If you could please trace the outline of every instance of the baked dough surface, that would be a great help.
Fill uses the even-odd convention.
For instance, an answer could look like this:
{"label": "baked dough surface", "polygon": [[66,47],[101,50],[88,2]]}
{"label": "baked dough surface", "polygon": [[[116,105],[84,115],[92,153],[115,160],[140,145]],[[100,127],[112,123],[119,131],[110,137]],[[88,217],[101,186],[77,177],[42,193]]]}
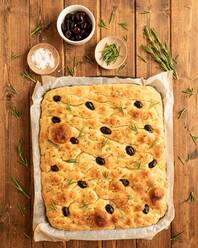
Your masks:
{"label": "baked dough surface", "polygon": [[42,178],[42,194],[46,209],[46,214],[51,225],[56,228],[73,231],[78,230],[111,229],[120,228],[145,227],[157,223],[160,218],[164,216],[167,209],[167,183],[164,140],[163,108],[160,94],[150,86],[142,86],[127,84],[115,84],[113,85],[99,85],[64,87],[54,89],[47,92],[42,102],[42,111],[40,121],[40,143]]}

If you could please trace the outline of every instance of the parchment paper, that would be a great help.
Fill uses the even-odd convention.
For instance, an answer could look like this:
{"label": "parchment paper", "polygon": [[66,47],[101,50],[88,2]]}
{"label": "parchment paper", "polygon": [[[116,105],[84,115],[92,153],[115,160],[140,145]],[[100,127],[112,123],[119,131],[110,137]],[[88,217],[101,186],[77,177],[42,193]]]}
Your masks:
{"label": "parchment paper", "polygon": [[[164,72],[145,80],[141,78],[134,79],[130,78],[120,79],[122,78],[88,77],[63,77],[57,78],[49,76],[42,77],[43,85],[37,83],[32,97],[33,103],[31,107],[31,117],[32,139],[33,154],[34,174],[34,193],[35,191],[33,221],[34,237],[35,241],[39,241],[46,240],[50,241],[71,240],[102,240],[125,239],[150,239],[159,232],[164,229],[167,229],[174,217],[173,192],[174,167],[173,152],[173,105],[172,72]],[[51,89],[63,86],[72,85],[108,84],[111,83],[128,83],[148,85],[153,86],[161,95],[163,100],[164,110],[165,140],[167,169],[168,191],[167,201],[168,209],[164,217],[160,219],[158,223],[149,227],[111,230],[83,231],[65,231],[54,228],[49,224],[45,216],[45,209],[41,193],[41,175],[40,164],[39,135],[39,121],[41,112],[40,105],[45,92]]]}

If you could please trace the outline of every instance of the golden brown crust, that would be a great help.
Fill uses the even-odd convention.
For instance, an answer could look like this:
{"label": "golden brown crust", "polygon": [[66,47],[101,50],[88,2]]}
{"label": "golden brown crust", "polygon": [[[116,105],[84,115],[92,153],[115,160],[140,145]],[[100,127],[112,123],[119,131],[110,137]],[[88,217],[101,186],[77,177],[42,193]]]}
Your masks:
{"label": "golden brown crust", "polygon": [[[45,94],[42,104],[42,113],[40,121],[40,139],[42,182],[42,193],[46,208],[46,214],[51,225],[57,228],[70,231],[81,230],[127,228],[148,226],[156,223],[165,213],[167,208],[166,199],[166,190],[167,186],[164,142],[163,109],[161,97],[153,88],[148,86],[126,85],[117,84],[115,85],[99,85],[64,87],[51,90]],[[59,95],[58,101],[53,99]]]}

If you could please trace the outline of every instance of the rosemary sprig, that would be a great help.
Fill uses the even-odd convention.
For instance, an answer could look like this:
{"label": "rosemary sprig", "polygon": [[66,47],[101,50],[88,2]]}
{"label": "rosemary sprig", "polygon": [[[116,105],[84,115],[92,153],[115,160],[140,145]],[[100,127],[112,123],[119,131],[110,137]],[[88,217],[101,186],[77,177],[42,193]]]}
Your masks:
{"label": "rosemary sprig", "polygon": [[51,23],[49,23],[42,25],[40,24],[36,25],[34,29],[31,31],[31,36],[35,35],[40,34],[45,30],[46,30],[50,27]]}
{"label": "rosemary sprig", "polygon": [[177,157],[179,161],[180,161],[182,165],[185,165],[185,163],[182,158],[178,155]]}
{"label": "rosemary sprig", "polygon": [[18,180],[13,176],[11,176],[11,182],[13,187],[18,191],[23,194],[26,198],[30,199],[30,196]]}
{"label": "rosemary sprig", "polygon": [[11,106],[10,109],[10,113],[15,117],[18,119],[22,116],[22,112],[18,111],[16,108],[16,106]]}
{"label": "rosemary sprig", "polygon": [[72,179],[67,179],[67,184],[68,186],[76,183],[76,181]]}
{"label": "rosemary sprig", "polygon": [[14,54],[12,51],[11,54],[11,60],[13,60],[18,58],[23,54]]}
{"label": "rosemary sprig", "polygon": [[187,110],[185,109],[187,108],[184,108],[178,112],[178,119],[180,119]]}
{"label": "rosemary sprig", "polygon": [[145,26],[144,29],[144,35],[148,43],[148,45],[143,45],[141,46],[145,52],[149,54],[154,61],[158,63],[161,69],[165,71],[173,71],[173,74],[174,78],[178,78],[178,76],[176,70],[175,63],[174,59],[173,59],[170,51],[166,44],[161,41],[159,36],[155,30],[155,29]]}
{"label": "rosemary sprig", "polygon": [[99,23],[98,24],[99,27],[102,28],[108,29],[107,25],[106,24],[103,19],[100,19]]}
{"label": "rosemary sprig", "polygon": [[193,191],[190,192],[188,198],[184,201],[186,202],[190,201],[192,203],[196,202],[195,201],[195,195]]}
{"label": "rosemary sprig", "polygon": [[122,36],[125,41],[127,42],[128,38],[127,34]]}
{"label": "rosemary sprig", "polygon": [[19,211],[22,216],[25,216],[25,207],[23,207],[17,203],[17,207]]}
{"label": "rosemary sprig", "polygon": [[8,83],[8,85],[6,87],[9,94],[13,96],[14,95],[18,94],[18,92],[17,91],[11,83]]}
{"label": "rosemary sprig", "polygon": [[104,177],[104,178],[108,178],[109,173],[107,172],[109,171],[103,171],[103,173],[102,173]]}
{"label": "rosemary sprig", "polygon": [[89,55],[85,55],[83,59],[84,63],[90,64],[94,64],[94,59]]}
{"label": "rosemary sprig", "polygon": [[187,88],[181,92],[184,94],[186,94],[184,95],[190,98],[191,96],[196,94],[196,93],[193,88],[187,87],[189,88]]}
{"label": "rosemary sprig", "polygon": [[28,239],[32,239],[31,238],[28,234],[24,232],[24,234],[23,232],[24,236]]}
{"label": "rosemary sprig", "polygon": [[65,162],[70,163],[77,163],[77,160],[75,159],[70,159],[68,160],[64,160]]}
{"label": "rosemary sprig", "polygon": [[106,44],[103,50],[101,55],[101,59],[108,65],[112,63],[115,63],[117,59],[120,55],[120,47],[117,46],[116,43],[111,43],[113,44]]}
{"label": "rosemary sprig", "polygon": [[57,209],[56,205],[54,201],[50,201],[52,202],[48,205],[49,210],[53,212],[55,212]]}
{"label": "rosemary sprig", "polygon": [[28,80],[33,82],[36,83],[36,79],[34,79],[31,73],[25,70],[25,71],[21,73],[21,77],[22,76]]}
{"label": "rosemary sprig", "polygon": [[147,63],[147,61],[142,55],[138,54],[137,53],[137,57],[145,63]]}
{"label": "rosemary sprig", "polygon": [[122,64],[118,69],[118,73],[119,72],[126,67],[127,63]]}
{"label": "rosemary sprig", "polygon": [[149,11],[144,11],[142,12],[138,13],[140,14],[149,14],[151,12]]}
{"label": "rosemary sprig", "polygon": [[128,127],[137,134],[138,133],[138,129],[136,125],[134,124],[132,124]]}
{"label": "rosemary sprig", "polygon": [[170,240],[173,241],[178,240],[181,234],[185,232],[183,231],[178,233],[177,233],[173,235],[172,235]]}
{"label": "rosemary sprig", "polygon": [[59,147],[59,145],[55,143],[48,139],[47,142],[48,140],[48,144],[49,143],[54,146],[54,147],[58,149]]}
{"label": "rosemary sprig", "polygon": [[193,159],[193,153],[189,153],[188,152],[187,157],[185,161],[187,162]]}
{"label": "rosemary sprig", "polygon": [[26,167],[28,166],[28,162],[26,157],[24,153],[24,148],[21,140],[20,140],[17,146],[17,153],[19,158],[18,162],[22,165]]}
{"label": "rosemary sprig", "polygon": [[67,65],[67,70],[69,75],[71,76],[75,76],[76,74],[76,72],[77,68],[83,63],[80,61],[76,61],[76,57],[74,55],[73,62],[73,63],[71,67],[68,67]]}
{"label": "rosemary sprig", "polygon": [[126,22],[122,22],[117,24],[120,25],[123,29],[128,30],[128,24]]}
{"label": "rosemary sprig", "polygon": [[189,134],[194,144],[197,145],[198,136],[193,135],[191,132]]}
{"label": "rosemary sprig", "polygon": [[113,9],[109,18],[109,24],[112,24],[110,23],[114,21],[117,8],[118,7],[113,7]]}

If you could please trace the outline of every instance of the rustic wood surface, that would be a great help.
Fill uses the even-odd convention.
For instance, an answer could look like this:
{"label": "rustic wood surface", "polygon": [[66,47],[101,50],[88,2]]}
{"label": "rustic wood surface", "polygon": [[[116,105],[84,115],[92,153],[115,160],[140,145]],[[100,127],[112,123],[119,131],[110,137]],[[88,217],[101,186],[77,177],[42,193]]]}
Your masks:
{"label": "rustic wood surface", "polygon": [[[194,202],[184,202],[188,197],[189,193],[193,191],[198,198],[198,177],[197,159],[198,155],[197,146],[193,142],[188,132],[184,127],[184,123],[187,123],[192,134],[198,136],[198,100],[196,94],[189,98],[183,95],[181,91],[191,86],[198,91],[198,73],[197,69],[198,59],[198,0],[192,0],[64,0],[0,0],[0,76],[1,80],[0,87],[0,156],[1,160],[0,175],[0,247],[5,248],[39,248],[43,247],[54,248],[155,248],[198,248],[198,199]],[[34,242],[32,238],[33,175],[31,152],[30,125],[29,112],[31,101],[31,95],[35,84],[26,80],[20,74],[27,68],[26,56],[30,47],[39,42],[49,42],[57,48],[60,54],[62,62],[54,76],[67,75],[67,66],[71,66],[74,55],[78,61],[85,55],[93,56],[96,43],[103,37],[110,34],[122,37],[127,35],[127,42],[128,52],[127,65],[121,70],[105,71],[95,65],[83,64],[77,69],[77,76],[114,75],[137,77],[141,76],[148,77],[160,71],[157,66],[148,56],[146,64],[138,58],[137,54],[142,53],[140,46],[144,42],[142,29],[146,24],[156,28],[163,40],[168,43],[174,55],[178,55],[177,64],[179,79],[174,82],[175,107],[174,127],[175,176],[174,199],[176,211],[176,216],[169,229],[161,232],[151,241],[139,240],[105,241],[98,241],[94,242],[88,241],[50,242]],[[110,29],[100,29],[96,27],[95,35],[90,42],[82,46],[71,46],[63,42],[56,31],[56,20],[59,12],[66,6],[75,3],[86,5],[94,13],[97,24],[101,17],[107,24],[113,7],[117,7],[115,20],[109,25]],[[16,149],[19,140],[23,140],[25,151],[29,164],[27,169],[19,164]],[[10,176],[15,176],[32,196],[29,200],[15,190],[10,183]],[[51,27],[40,35],[31,36],[31,30],[39,23],[44,24],[51,21]],[[18,110],[22,111],[22,116],[19,120],[12,116],[9,110],[11,106],[16,106]],[[180,156],[184,161],[190,152],[193,152],[193,159],[183,165],[176,156]],[[17,95],[11,95],[8,89],[9,82],[19,91]],[[128,31],[121,28],[117,22],[128,22]],[[21,215],[17,207],[18,203],[25,208],[25,216]],[[171,237],[178,232],[183,232],[176,241],[171,241]],[[178,113],[183,108],[187,109],[182,118],[177,118]],[[11,59],[11,53],[22,55],[15,59]]]}

